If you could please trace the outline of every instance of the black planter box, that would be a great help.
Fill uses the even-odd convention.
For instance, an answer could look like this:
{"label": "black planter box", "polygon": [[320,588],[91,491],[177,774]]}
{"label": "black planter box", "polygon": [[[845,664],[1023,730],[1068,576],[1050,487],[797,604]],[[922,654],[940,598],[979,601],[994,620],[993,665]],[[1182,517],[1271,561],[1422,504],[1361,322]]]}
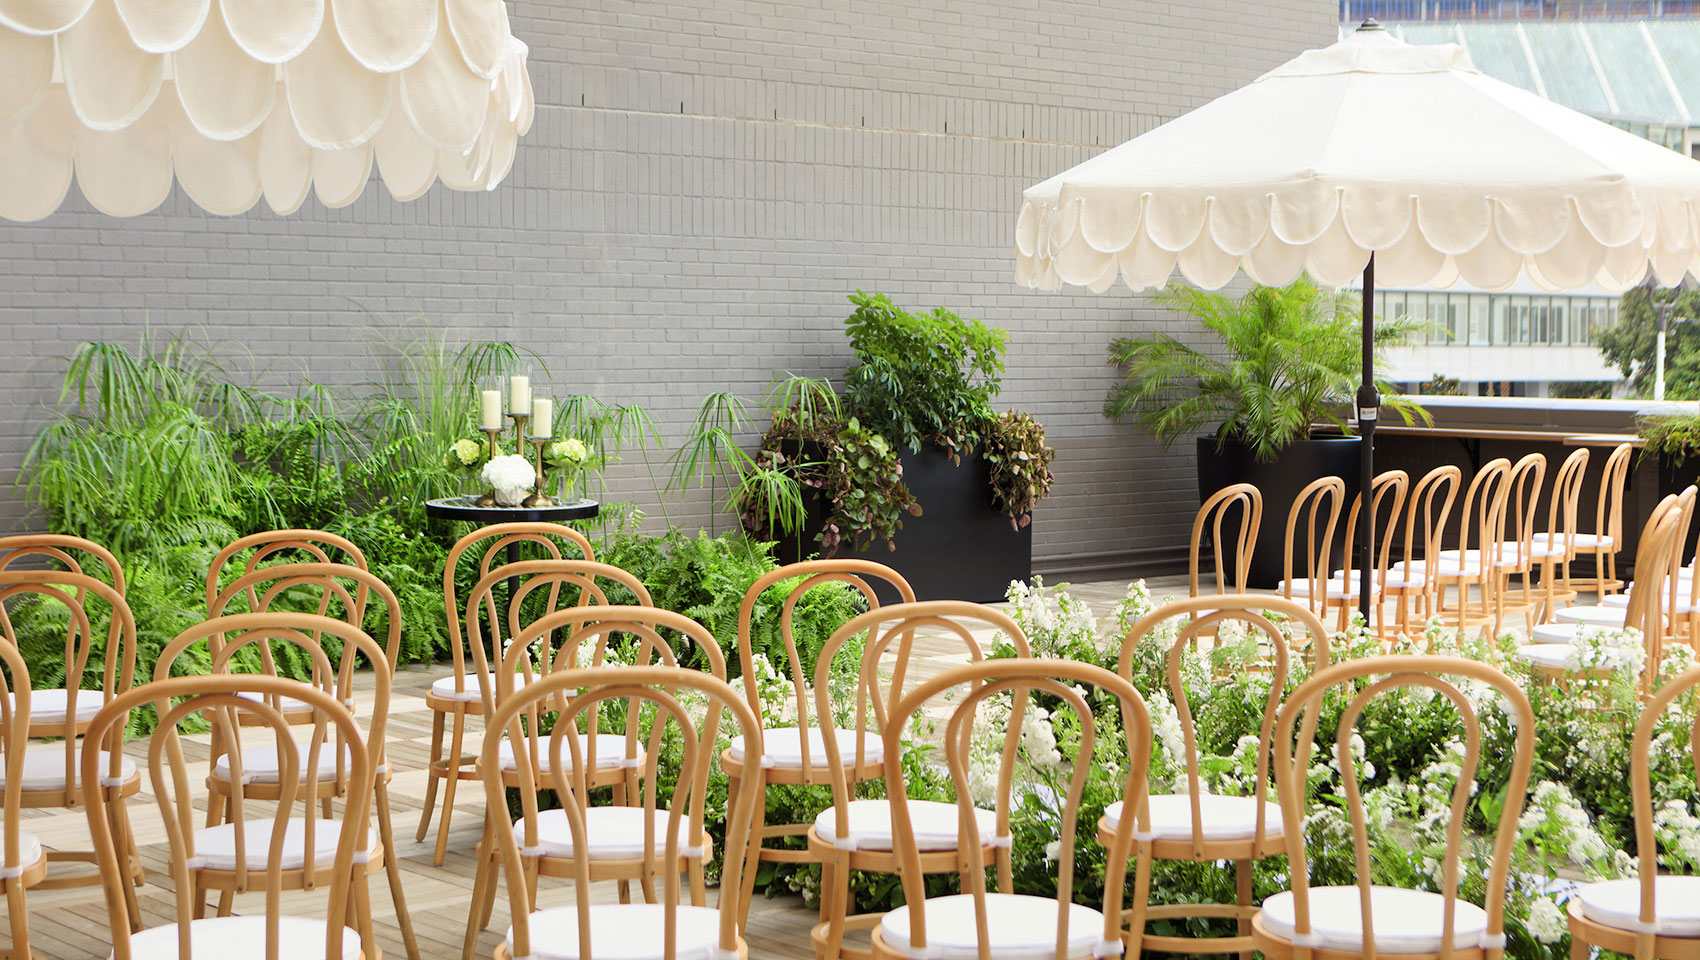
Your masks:
{"label": "black planter box", "polygon": [[[1330,564],[1334,571],[1343,568],[1343,543],[1347,516],[1359,490],[1360,458],[1358,437],[1301,440],[1284,448],[1273,462],[1259,462],[1249,447],[1233,441],[1219,448],[1216,437],[1204,436],[1197,439],[1197,469],[1200,503],[1225,486],[1243,482],[1258,486],[1263,498],[1263,512],[1248,579],[1251,588],[1276,589],[1283,575],[1286,524],[1291,505],[1306,485],[1323,476],[1340,476],[1345,484],[1345,495]],[[1237,537],[1240,512],[1236,509],[1224,525],[1224,545]],[[1214,564],[1201,557],[1201,588]],[[1202,534],[1209,550],[1210,536],[1208,528]]]}
{"label": "black planter box", "polygon": [[[953,465],[941,449],[929,446],[916,453],[901,451],[902,477],[924,511],[920,517],[904,515],[902,528],[893,539],[894,551],[879,540],[856,552],[843,542],[834,556],[873,560],[893,567],[909,581],[918,599],[954,599],[981,602],[1003,601],[1011,579],[1027,580],[1031,575],[1032,526],[1014,530],[1008,516],[995,510],[990,492],[988,464],[976,453],[962,457],[959,465]],[[794,539],[780,542],[775,549],[781,563],[791,563],[822,551],[812,535],[821,528],[824,508],[813,491],[805,489],[806,531],[800,544]],[[894,602],[897,595],[881,590],[881,602]]]}

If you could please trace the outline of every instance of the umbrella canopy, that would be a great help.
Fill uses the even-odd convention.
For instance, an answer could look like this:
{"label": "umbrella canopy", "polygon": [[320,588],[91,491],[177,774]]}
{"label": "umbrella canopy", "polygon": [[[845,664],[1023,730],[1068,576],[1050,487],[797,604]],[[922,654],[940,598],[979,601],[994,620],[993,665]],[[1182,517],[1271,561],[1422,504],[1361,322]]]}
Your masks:
{"label": "umbrella canopy", "polygon": [[[1106,291],[1119,277],[1134,290],[1163,286],[1177,269],[1197,287],[1220,288],[1242,270],[1260,284],[1285,285],[1304,273],[1332,287],[1363,277],[1363,381],[1356,398],[1362,455],[1360,491],[1372,489],[1374,427],[1380,400],[1373,381],[1372,304],[1376,277],[1397,286],[1448,286],[1461,279],[1483,290],[1505,289],[1523,273],[1543,289],[1558,290],[1593,283],[1613,292],[1637,285],[1650,271],[1667,286],[1700,269],[1700,163],[1479,72],[1460,45],[1407,45],[1370,22],[1331,47],[1307,52],[1241,88],[1026,190],[1016,230],[1017,282],[1049,290],[1071,284]],[[1359,525],[1360,608],[1368,618],[1374,517]]]}
{"label": "umbrella canopy", "polygon": [[1279,286],[1306,272],[1323,284],[1343,286],[1363,271],[1373,250],[1379,280],[1395,286],[1448,286],[1460,279],[1485,290],[1504,289],[1524,270],[1533,282],[1551,291],[1594,283],[1615,293],[1641,282],[1649,269],[1667,286],[1700,269],[1700,165],[1677,153],[1476,71],[1459,45],[1408,45],[1379,30],[1359,30],[1330,47],[1307,52],[1241,88],[1026,190],[1016,233],[1018,283],[1049,290],[1071,283],[1103,292],[1119,277],[1134,290],[1163,285],[1176,268],[1198,287],[1219,288],[1242,269],[1253,281]]}
{"label": "umbrella canopy", "polygon": [[0,217],[23,221],[43,218],[59,207],[74,176],[91,205],[112,216],[147,213],[166,199],[174,178],[195,202],[215,214],[240,214],[262,198],[280,215],[296,211],[311,189],[327,207],[345,206],[360,195],[375,163],[393,197],[412,200],[438,180],[457,190],[491,189],[509,172],[519,136],[528,131],[535,111],[524,44],[511,36],[504,0],[0,0],[0,207]]}

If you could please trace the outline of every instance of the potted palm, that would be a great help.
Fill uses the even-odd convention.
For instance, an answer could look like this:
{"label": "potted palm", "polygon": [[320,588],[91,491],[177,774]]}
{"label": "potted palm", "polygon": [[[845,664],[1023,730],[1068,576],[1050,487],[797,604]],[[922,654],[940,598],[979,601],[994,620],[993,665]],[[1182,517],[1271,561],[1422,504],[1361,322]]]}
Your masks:
{"label": "potted palm", "polygon": [[[1258,286],[1239,298],[1182,286],[1157,292],[1155,302],[1189,316],[1219,339],[1220,350],[1201,349],[1166,334],[1116,338],[1109,346],[1110,360],[1122,368],[1125,379],[1110,389],[1103,408],[1108,417],[1128,417],[1167,446],[1214,423],[1214,433],[1196,438],[1197,470],[1201,498],[1230,483],[1256,483],[1264,496],[1264,518],[1251,570],[1252,585],[1272,587],[1281,576],[1285,516],[1298,491],[1315,478],[1333,475],[1345,479],[1349,498],[1357,493],[1358,441],[1343,415],[1361,376],[1361,322],[1354,299],[1303,279],[1283,288]],[[1404,317],[1379,320],[1374,334],[1378,350],[1405,345],[1427,327],[1423,321]],[[1407,423],[1428,417],[1418,404],[1381,383],[1384,404]],[[1349,435],[1338,438],[1311,438],[1312,427],[1322,423]]]}

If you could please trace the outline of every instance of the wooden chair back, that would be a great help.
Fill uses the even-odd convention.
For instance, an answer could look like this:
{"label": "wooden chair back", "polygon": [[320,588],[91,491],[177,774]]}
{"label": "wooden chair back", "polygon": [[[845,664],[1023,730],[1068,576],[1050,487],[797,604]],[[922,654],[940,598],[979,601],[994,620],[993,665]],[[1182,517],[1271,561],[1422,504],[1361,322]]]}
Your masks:
{"label": "wooden chair back", "polygon": [[1562,547],[1561,558],[1571,558],[1576,554],[1575,539],[1577,531],[1580,496],[1591,454],[1587,447],[1579,447],[1564,460],[1554,478],[1546,525],[1549,547]]}
{"label": "wooden chair back", "polygon": [[[1657,553],[1645,562],[1656,574],[1656,579],[1647,585],[1652,591],[1650,599],[1657,615],[1656,623],[1649,621],[1648,628],[1658,627],[1657,635],[1648,631],[1649,672],[1645,674],[1647,689],[1661,659],[1664,640],[1678,636],[1682,625],[1692,622],[1695,601],[1700,599],[1700,583],[1692,578],[1682,579],[1678,573],[1690,560],[1686,549],[1694,520],[1700,488],[1691,485],[1676,495],[1674,506],[1668,508],[1674,519],[1668,535],[1668,543],[1661,543]],[[1640,555],[1646,550],[1638,547],[1637,580],[1644,565]],[[1640,583],[1630,595],[1631,606],[1642,592]],[[1681,606],[1685,600],[1689,605],[1685,611]],[[1626,624],[1636,622],[1626,617]]]}
{"label": "wooden chair back", "polygon": [[[888,730],[904,692],[912,648],[918,631],[947,638],[953,648],[959,643],[972,664],[987,659],[971,625],[977,623],[1007,637],[1019,658],[1031,657],[1031,648],[1020,626],[1004,612],[985,605],[965,601],[937,600],[895,604],[863,612],[835,631],[818,654],[814,682],[815,710],[831,775],[837,837],[852,837],[848,805],[854,798],[837,736],[839,714],[847,709],[842,701],[834,705],[833,664],[840,650],[855,638],[862,637],[858,677],[852,706],[855,726],[854,769],[867,764],[869,736],[878,737]],[[1025,698],[1017,696],[1005,736],[1004,753],[1012,761],[1019,746]],[[996,836],[1010,837],[1009,782],[1000,783],[996,803]],[[1012,869],[1007,849],[999,849],[999,874],[1007,879]],[[882,685],[882,670],[887,651],[893,651],[890,680]]]}
{"label": "wooden chair back", "polygon": [[[952,668],[916,687],[895,704],[884,734],[887,792],[901,797],[905,790],[904,737],[909,720],[946,691],[958,694],[944,732],[945,756],[960,813],[958,847],[967,863],[962,875],[974,900],[980,958],[989,957],[987,873],[968,776],[972,736],[979,709],[989,698],[1009,695],[1018,703],[1039,692],[1055,698],[1078,719],[1078,753],[1069,769],[1067,794],[1056,798],[1060,848],[1055,858],[1057,872],[1057,927],[1055,960],[1081,956],[1078,931],[1069,931],[1068,922],[1074,897],[1075,846],[1082,796],[1090,766],[1109,763],[1125,768],[1124,804],[1133,814],[1121,817],[1106,854],[1102,932],[1089,956],[1120,955],[1125,875],[1137,831],[1151,831],[1147,779],[1152,731],[1145,703],[1129,681],[1097,666],[1069,660],[1004,658]],[[907,804],[893,804],[893,849],[902,865],[899,871],[909,913],[909,956],[931,956],[927,949],[926,886]],[[1117,698],[1125,748],[1111,756],[1100,748],[1099,720],[1075,685],[1084,685]],[[1006,749],[1000,767],[1000,781],[1006,790],[1017,757]],[[1015,893],[1007,873],[999,872],[999,887],[1002,893]]]}
{"label": "wooden chair back", "polygon": [[1515,572],[1525,572],[1531,569],[1533,538],[1538,528],[1538,508],[1543,489],[1547,463],[1544,454],[1533,452],[1522,457],[1513,465],[1508,482],[1508,500],[1503,520],[1504,530],[1497,538],[1497,551],[1503,551],[1497,558],[1500,562],[1511,564],[1503,569]]}
{"label": "wooden chair back", "polygon": [[1613,544],[1613,552],[1620,550],[1623,544],[1622,526],[1624,493],[1633,447],[1631,443],[1622,443],[1615,447],[1606,459],[1603,469],[1600,488],[1596,502],[1595,533],[1611,537]]}
{"label": "wooden chair back", "polygon": [[[639,606],[653,608],[653,599],[644,584],[635,576],[618,567],[594,561],[568,559],[525,560],[500,566],[485,573],[471,590],[462,611],[467,630],[467,647],[472,653],[474,672],[472,682],[479,684],[485,711],[490,710],[504,692],[487,684],[490,666],[504,661],[510,641],[502,639],[530,635],[526,624],[541,622],[562,611],[559,604],[563,586],[574,591],[570,609],[593,605],[610,606],[607,588],[617,585],[634,594]],[[505,616],[498,612],[494,588],[506,580],[512,589]],[[534,616],[526,616],[526,600],[544,590],[541,604],[533,604]],[[457,674],[457,690],[466,677],[464,662]]]}
{"label": "wooden chair back", "polygon": [[[251,713],[274,732],[282,776],[265,871],[250,871],[245,850],[242,804],[235,804],[236,869],[254,890],[263,891],[267,942],[264,956],[272,960],[280,955],[279,931],[285,886],[284,841],[293,801],[313,797],[318,756],[329,736],[319,734],[303,749],[291,738],[285,719],[264,700],[287,696],[307,704],[319,719],[316,726],[347,747],[347,775],[352,785],[338,822],[305,818],[305,868],[291,867],[289,873],[304,869],[306,886],[312,886],[315,830],[340,830],[331,876],[324,956],[341,957],[343,937],[357,934],[347,926],[356,845],[367,837],[377,763],[350,711],[332,694],[273,676],[223,674],[162,679],[126,692],[101,709],[91,725],[90,736],[120,735],[133,709],[147,702],[156,705],[160,723],[148,740],[147,762],[153,789],[169,844],[180,958],[191,959],[191,925],[201,908],[194,900],[204,895],[191,875],[197,861],[191,780],[177,731],[179,722],[194,713]],[[88,800],[87,815],[105,891],[115,960],[129,960],[133,954],[122,889],[130,880],[111,828],[110,802],[98,787],[102,774],[95,752],[83,756],[81,774]],[[304,642],[306,630],[346,630],[346,625],[277,619],[271,629],[297,633]],[[388,688],[388,669],[380,654],[373,667],[384,674],[383,687]],[[381,721],[375,716],[372,740],[382,742]],[[325,620],[301,613],[290,617]],[[262,699],[245,698],[244,693],[262,695]]]}
{"label": "wooden chair back", "polygon": [[1509,492],[1510,461],[1505,458],[1496,458],[1480,468],[1467,487],[1460,511],[1458,548],[1461,562],[1466,565],[1473,560],[1479,563],[1485,577],[1492,571],[1497,542],[1503,539],[1504,516]]}
{"label": "wooden chair back", "polygon": [[[473,624],[461,616],[464,610],[469,617],[475,616],[476,605],[459,598],[457,579],[462,558],[469,553],[477,556],[475,583],[490,584],[473,590],[469,598],[486,601],[487,628],[498,649],[501,643],[501,616],[497,611],[492,590],[495,582],[488,577],[493,567],[511,564],[519,560],[519,552],[528,545],[544,553],[547,560],[571,559],[569,551],[576,551],[582,561],[595,562],[594,551],[586,536],[571,528],[560,524],[533,522],[491,524],[470,532],[455,543],[445,560],[442,583],[456,693],[466,693],[465,632]],[[558,583],[550,592],[545,608],[554,610],[559,598]]]}
{"label": "wooden chair back", "polygon": [[[1254,836],[1261,841],[1267,837],[1263,802],[1269,791],[1268,763],[1274,726],[1295,651],[1286,634],[1292,632],[1302,654],[1318,665],[1330,662],[1329,632],[1315,612],[1295,602],[1276,597],[1243,594],[1181,600],[1162,605],[1136,622],[1124,638],[1116,672],[1132,684],[1137,649],[1162,623],[1179,618],[1183,623],[1167,653],[1167,683],[1183,734],[1188,794],[1192,797],[1192,844],[1196,855],[1203,855],[1205,820],[1199,807],[1205,791],[1201,783],[1196,729],[1182,674],[1183,654],[1203,630],[1219,630],[1225,622],[1238,622],[1265,653],[1259,660],[1269,674],[1270,690],[1259,735],[1253,795],[1257,808]],[[1288,629],[1270,617],[1271,613],[1282,620]]]}
{"label": "wooden chair back", "polygon": [[[1261,522],[1263,503],[1262,494],[1256,486],[1248,483],[1236,483],[1223,488],[1208,498],[1195,516],[1189,542],[1189,596],[1201,596],[1200,564],[1205,532],[1208,525],[1214,567],[1215,593],[1244,593]],[[1224,543],[1225,523],[1237,508],[1240,522],[1237,533],[1229,544]]]}
{"label": "wooden chair back", "polygon": [[[1407,501],[1408,506],[1403,524],[1404,535],[1401,558],[1408,564],[1420,558],[1414,551],[1419,545],[1422,550],[1421,557],[1431,561],[1439,555],[1443,536],[1462,483],[1462,473],[1459,467],[1450,464],[1438,466],[1426,473],[1413,487]],[[1421,530],[1420,542],[1416,535]]]}
{"label": "wooden chair back", "polygon": [[102,580],[110,585],[121,595],[126,592],[126,582],[120,562],[107,548],[95,542],[76,536],[57,534],[25,534],[0,537],[0,573],[14,566],[26,566],[34,562],[31,558],[57,565],[61,569]]}
{"label": "wooden chair back", "polygon": [[[800,741],[806,744],[810,728],[808,694],[809,664],[804,661],[794,633],[794,615],[798,602],[811,590],[824,585],[843,584],[855,590],[870,610],[881,607],[874,585],[881,582],[895,590],[903,603],[915,602],[915,593],[905,578],[892,568],[876,562],[856,559],[819,559],[785,565],[760,577],[745,593],[738,615],[738,644],[742,682],[747,701],[759,717],[762,709],[753,649],[754,610],[762,595],[775,586],[791,580],[798,580],[788,594],[781,611],[778,630],[786,652],[786,675],[792,684]],[[811,750],[801,750],[802,777],[811,777]],[[818,642],[809,645],[819,650]]]}
{"label": "wooden chair back", "polygon": [[[182,631],[161,651],[154,668],[155,678],[171,678],[179,658],[194,660],[209,657],[211,676],[234,676],[254,685],[252,692],[270,696],[266,713],[225,708],[211,712],[213,727],[230,732],[220,738],[220,755],[229,755],[230,783],[246,784],[242,769],[242,738],[233,734],[242,724],[290,725],[284,708],[311,707],[308,721],[314,728],[308,742],[316,765],[320,749],[335,749],[334,794],[345,797],[359,779],[347,764],[347,739],[328,746],[323,741],[337,726],[304,695],[311,690],[332,698],[350,716],[354,708],[356,671],[363,661],[371,666],[374,683],[372,709],[367,740],[373,762],[382,764],[393,673],[385,650],[356,624],[316,614],[269,610],[216,617]],[[279,676],[262,668],[257,672],[243,671],[239,667],[278,660],[307,664],[308,679],[300,680]],[[244,789],[241,793],[260,796],[283,795],[294,796],[294,781],[284,776],[288,791]],[[263,661],[256,650],[273,646],[274,658]],[[276,648],[290,651],[289,657],[276,657]],[[317,792],[307,792],[306,798],[317,798]],[[317,765],[309,770],[317,778]],[[233,813],[242,805],[233,802]]]}
{"label": "wooden chair back", "polygon": [[1296,535],[1303,524],[1303,580],[1308,586],[1303,599],[1312,612],[1325,610],[1327,585],[1333,569],[1331,562],[1334,537],[1343,506],[1345,486],[1342,478],[1330,476],[1314,480],[1303,488],[1289,509],[1285,531],[1283,558],[1283,598],[1292,600],[1299,570],[1295,569]]}
{"label": "wooden chair back", "polygon": [[[368,563],[362,551],[348,539],[325,531],[305,529],[287,529],[261,532],[240,538],[222,549],[210,563],[206,581],[205,595],[210,617],[215,599],[223,592],[223,584],[230,575],[225,568],[239,556],[251,550],[236,577],[244,576],[262,568],[268,562],[341,564],[368,571]],[[257,596],[250,594],[249,610],[261,609]],[[356,598],[356,605],[363,614],[365,594],[362,590]]]}
{"label": "wooden chair back", "polygon": [[[667,958],[675,956],[677,916],[680,900],[680,871],[664,866],[678,863],[682,844],[695,844],[702,832],[688,828],[684,810],[700,810],[723,712],[730,712],[738,729],[759,756],[762,730],[748,704],[720,677],[677,667],[641,665],[613,669],[593,667],[556,670],[505,699],[489,718],[489,730],[502,732],[484,739],[480,766],[488,809],[507,810],[507,791],[499,770],[498,749],[504,735],[515,744],[513,752],[521,783],[538,784],[538,763],[518,744],[536,735],[523,729],[522,718],[550,708],[559,711],[546,745],[549,769],[583,771],[589,767],[578,738],[568,734],[578,728],[581,715],[594,715],[605,700],[623,699],[633,706],[645,704],[653,711],[652,729],[677,731],[684,743],[673,803],[669,803],[663,839],[645,829],[651,872],[664,875],[664,940]],[[758,843],[755,821],[762,778],[745,777],[728,801],[726,853],[719,908],[719,955],[742,956],[735,905],[745,869],[752,869]],[[580,778],[570,777],[557,791],[572,834],[575,905],[578,915],[578,956],[591,957],[591,850],[583,810],[590,803]],[[526,857],[511,829],[493,831],[510,899],[513,956],[533,956]],[[536,837],[537,789],[519,789],[528,838]],[[707,710],[700,721],[678,695],[679,690],[690,690],[707,700]],[[660,749],[647,752],[647,780],[654,784]],[[644,617],[660,617],[665,611],[644,610]],[[558,616],[586,611],[562,611]]]}
{"label": "wooden chair back", "polygon": [[[0,797],[0,841],[4,844],[3,876],[20,878],[19,883],[26,886],[37,878],[24,878],[26,864],[20,861],[20,817],[24,759],[29,739],[31,683],[29,670],[17,645],[8,637],[0,637],[0,706],[0,762],[5,768],[4,790]],[[14,901],[14,907],[22,901]]]}
{"label": "wooden chair back", "polygon": [[[1370,903],[1372,875],[1366,812],[1350,742],[1363,710],[1374,698],[1405,687],[1427,687],[1451,702],[1462,720],[1464,749],[1452,802],[1438,892],[1445,898],[1439,958],[1450,960],[1455,951],[1455,929],[1466,816],[1472,808],[1483,738],[1481,723],[1471,700],[1450,678],[1466,678],[1497,693],[1511,719],[1515,740],[1503,805],[1490,835],[1493,852],[1483,906],[1488,916],[1486,937],[1504,935],[1504,900],[1520,816],[1534,758],[1535,728],[1533,711],[1520,685],[1495,666],[1462,658],[1427,655],[1399,655],[1353,659],[1315,672],[1287,698],[1279,713],[1275,731],[1276,768],[1284,823],[1304,824],[1308,794],[1306,778],[1312,764],[1317,728],[1331,690],[1347,700],[1337,725],[1328,720],[1335,737],[1331,753],[1340,770],[1344,804],[1350,821],[1363,922],[1363,956],[1377,957]],[[1306,831],[1295,829],[1286,832],[1295,919],[1295,940],[1312,936]]]}
{"label": "wooden chair back", "polygon": [[[1409,490],[1409,475],[1403,470],[1390,470],[1376,476],[1371,483],[1368,520],[1376,537],[1372,544],[1373,556],[1364,559],[1372,565],[1373,591],[1384,591],[1392,550]],[[1354,499],[1347,516],[1345,547],[1342,560],[1344,582],[1349,585],[1358,583],[1361,578],[1355,566],[1358,524],[1362,518],[1363,494]],[[1341,602],[1342,608],[1354,608],[1358,605],[1349,596]],[[1372,602],[1372,610],[1380,611],[1381,604]]]}
{"label": "wooden chair back", "polygon": [[[19,718],[34,738],[64,738],[66,806],[76,803],[77,783],[74,766],[79,747],[77,737],[87,732],[92,716],[90,702],[107,704],[133,687],[137,651],[136,624],[130,607],[115,587],[93,577],[65,570],[13,568],[0,570],[0,612],[0,630],[0,637],[19,650],[40,649],[63,629],[62,661],[65,696],[64,713],[34,718],[25,710]],[[65,625],[43,627],[49,634],[37,633],[22,607],[28,605],[59,607],[65,611]],[[108,743],[99,748],[111,753],[111,777],[118,777],[120,756]],[[96,600],[106,608],[104,612],[93,604]],[[99,629],[103,612],[106,630]]]}
{"label": "wooden chair back", "polygon": [[[1634,938],[1633,956],[1640,960],[1650,960],[1654,955],[1657,910],[1656,889],[1659,876],[1657,852],[1659,848],[1651,786],[1652,743],[1672,707],[1681,699],[1700,687],[1700,666],[1695,666],[1665,681],[1644,705],[1632,739],[1630,781],[1634,827],[1638,853],[1640,898],[1639,910],[1640,930],[1625,933]],[[1700,714],[1689,725],[1691,761],[1696,775],[1700,777]]]}

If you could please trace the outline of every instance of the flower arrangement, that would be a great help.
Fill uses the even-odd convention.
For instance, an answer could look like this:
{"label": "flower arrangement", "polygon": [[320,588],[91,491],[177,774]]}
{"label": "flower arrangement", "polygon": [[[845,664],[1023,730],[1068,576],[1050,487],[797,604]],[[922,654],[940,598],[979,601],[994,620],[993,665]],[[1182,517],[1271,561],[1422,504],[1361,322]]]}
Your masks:
{"label": "flower arrangement", "polygon": [[[462,438],[449,445],[445,452],[443,460],[445,468],[452,472],[464,474],[472,474],[490,460],[490,446],[480,439]],[[495,456],[501,456],[503,452],[498,444],[495,448]]]}
{"label": "flower arrangement", "polygon": [[517,455],[501,455],[493,458],[483,466],[481,477],[491,488],[498,504],[504,506],[518,506],[535,484],[536,475],[535,468],[525,457]]}

